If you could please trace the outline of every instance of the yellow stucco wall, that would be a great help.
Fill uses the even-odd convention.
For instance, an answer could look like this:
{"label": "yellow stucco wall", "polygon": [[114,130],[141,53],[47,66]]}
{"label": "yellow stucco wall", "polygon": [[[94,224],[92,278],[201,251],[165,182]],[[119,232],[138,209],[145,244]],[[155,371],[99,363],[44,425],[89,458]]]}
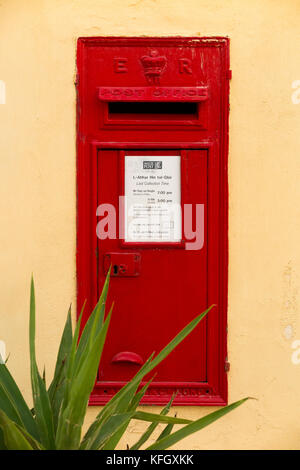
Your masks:
{"label": "yellow stucco wall", "polygon": [[[300,0],[18,0],[0,0],[0,79],[6,84],[6,99],[0,100],[0,340],[5,341],[10,365],[26,397],[30,397],[28,346],[28,311],[30,274],[34,272],[37,294],[37,350],[41,368],[45,363],[49,378],[52,373],[59,339],[69,302],[75,303],[75,221],[76,206],[75,91],[74,85],[76,41],[78,36],[105,35],[173,35],[198,36],[222,35],[231,37],[231,66],[233,73],[231,88],[229,173],[230,202],[229,227],[230,258],[229,271],[229,398],[230,402],[248,395],[257,397],[212,426],[178,444],[175,448],[206,449],[300,449],[300,368],[296,351],[292,362],[293,342],[300,339],[299,302],[300,250],[299,245],[300,107],[292,85],[300,76]],[[136,441],[144,426],[142,422],[131,424],[120,446]],[[209,410],[201,407],[180,407],[177,415],[197,419]],[[88,411],[88,422],[95,415],[97,408]]]}

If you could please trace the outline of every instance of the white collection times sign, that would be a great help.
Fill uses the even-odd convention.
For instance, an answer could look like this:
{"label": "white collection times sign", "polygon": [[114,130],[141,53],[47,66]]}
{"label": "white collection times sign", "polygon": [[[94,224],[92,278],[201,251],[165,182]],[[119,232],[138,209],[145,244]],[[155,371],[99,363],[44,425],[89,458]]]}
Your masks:
{"label": "white collection times sign", "polygon": [[182,238],[181,195],[181,157],[177,155],[171,156],[130,156],[126,155],[125,161],[125,242],[180,242]]}

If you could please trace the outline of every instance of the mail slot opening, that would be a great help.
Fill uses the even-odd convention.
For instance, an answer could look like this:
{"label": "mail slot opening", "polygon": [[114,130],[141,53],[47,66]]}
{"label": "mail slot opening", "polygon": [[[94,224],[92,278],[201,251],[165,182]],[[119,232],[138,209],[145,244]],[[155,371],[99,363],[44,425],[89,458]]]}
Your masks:
{"label": "mail slot opening", "polygon": [[198,103],[194,102],[121,102],[116,101],[108,103],[108,120],[118,120],[120,119],[149,121],[158,120],[196,120],[198,116]]}
{"label": "mail slot opening", "polygon": [[168,114],[185,115],[189,114],[194,116],[197,114],[198,104],[193,102],[110,102],[108,108],[109,106],[109,113],[112,114]]}

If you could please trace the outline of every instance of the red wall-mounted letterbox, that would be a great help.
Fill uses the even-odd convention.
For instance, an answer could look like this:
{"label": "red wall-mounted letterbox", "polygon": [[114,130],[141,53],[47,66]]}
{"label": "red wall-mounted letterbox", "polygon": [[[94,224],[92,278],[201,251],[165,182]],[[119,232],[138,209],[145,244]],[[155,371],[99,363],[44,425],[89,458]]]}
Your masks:
{"label": "red wall-mounted letterbox", "polygon": [[107,272],[111,265],[111,281],[108,302],[116,301],[97,380],[89,403],[101,405],[108,401],[117,390],[132,377],[152,352],[159,352],[186,324],[212,304],[216,305],[196,329],[157,369],[157,374],[142,402],[150,404],[165,404],[176,391],[175,405],[224,405],[227,401],[226,313],[227,305],[227,162],[228,142],[229,42],[227,38],[108,38],[82,38],[78,39],[77,114],[78,183],[77,254],[78,311],[87,299],[84,322],[97,300]]}

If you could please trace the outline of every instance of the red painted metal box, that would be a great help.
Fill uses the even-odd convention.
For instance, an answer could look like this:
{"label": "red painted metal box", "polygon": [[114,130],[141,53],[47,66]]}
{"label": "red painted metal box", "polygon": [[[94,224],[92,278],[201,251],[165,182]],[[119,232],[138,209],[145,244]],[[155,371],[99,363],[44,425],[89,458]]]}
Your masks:
{"label": "red painted metal box", "polygon": [[131,378],[153,351],[158,352],[190,321],[209,306],[215,304],[207,317],[157,369],[157,373],[143,402],[150,404],[165,404],[176,391],[175,405],[223,405],[227,403],[226,352],[227,266],[227,158],[228,146],[229,42],[227,38],[102,38],[82,38],[78,39],[77,112],[78,190],[77,211],[77,262],[78,312],[86,299],[84,322],[98,299],[109,265],[112,271],[108,303],[116,301],[95,387],[89,403],[101,405],[108,401],[119,388]]}

